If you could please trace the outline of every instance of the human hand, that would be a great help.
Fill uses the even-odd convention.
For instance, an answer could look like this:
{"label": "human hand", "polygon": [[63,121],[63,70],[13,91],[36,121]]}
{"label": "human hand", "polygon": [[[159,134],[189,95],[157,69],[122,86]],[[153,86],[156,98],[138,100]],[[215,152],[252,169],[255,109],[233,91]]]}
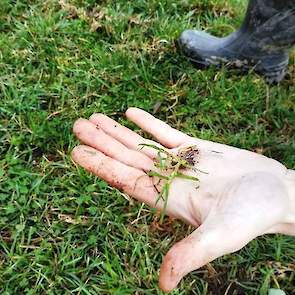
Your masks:
{"label": "human hand", "polygon": [[72,153],[73,160],[80,165],[115,187],[136,199],[158,209],[163,209],[165,202],[157,199],[164,183],[148,172],[155,171],[169,175],[171,169],[161,172],[156,164],[157,150],[146,145],[156,146],[172,154],[189,160],[193,167],[182,168],[181,173],[198,178],[198,182],[182,178],[175,178],[171,183],[165,211],[168,215],[178,218],[193,226],[197,229],[190,235],[173,246],[166,255],[161,266],[159,283],[162,290],[169,291],[176,287],[179,281],[188,273],[223,255],[239,250],[254,238],[267,233],[278,233],[295,234],[295,173],[273,159],[248,151],[191,137],[174,129],[141,109],[131,108],[126,111],[127,118],[152,135],[158,142],[147,140],[103,114],[93,114],[89,120],[83,119],[76,120],[73,130],[77,137],[84,145],[77,146]]}

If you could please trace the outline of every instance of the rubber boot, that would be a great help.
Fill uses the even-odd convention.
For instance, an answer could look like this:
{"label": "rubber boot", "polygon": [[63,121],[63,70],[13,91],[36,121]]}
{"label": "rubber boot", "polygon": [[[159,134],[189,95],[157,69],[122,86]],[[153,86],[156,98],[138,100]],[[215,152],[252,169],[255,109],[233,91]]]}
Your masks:
{"label": "rubber boot", "polygon": [[178,44],[180,48],[184,53],[194,64],[206,66],[214,65],[219,66],[223,64],[233,67],[237,67],[244,71],[253,70],[264,76],[269,83],[276,83],[281,81],[286,75],[289,58],[289,53],[295,42],[295,0],[250,0],[245,19],[240,29],[226,37],[222,38],[218,38],[202,31],[188,30],[183,32],[178,40]]}

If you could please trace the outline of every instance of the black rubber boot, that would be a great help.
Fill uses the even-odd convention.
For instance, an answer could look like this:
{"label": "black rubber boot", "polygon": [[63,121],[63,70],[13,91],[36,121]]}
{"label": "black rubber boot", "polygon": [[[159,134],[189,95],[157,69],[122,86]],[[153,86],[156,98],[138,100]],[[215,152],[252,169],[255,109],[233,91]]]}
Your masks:
{"label": "black rubber boot", "polygon": [[194,64],[206,66],[214,65],[219,66],[223,64],[239,68],[248,71],[252,69],[258,73],[264,76],[269,83],[280,82],[286,75],[289,58],[289,53],[295,42],[295,0],[250,0],[246,16],[243,25],[235,32],[224,38],[218,38],[201,31],[188,30],[183,32],[178,41],[179,47]]}

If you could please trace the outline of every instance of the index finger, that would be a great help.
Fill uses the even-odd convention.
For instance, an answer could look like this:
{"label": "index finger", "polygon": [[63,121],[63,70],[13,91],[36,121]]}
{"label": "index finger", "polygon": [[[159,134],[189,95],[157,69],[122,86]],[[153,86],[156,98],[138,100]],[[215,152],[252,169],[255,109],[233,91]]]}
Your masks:
{"label": "index finger", "polygon": [[147,112],[142,110],[138,108],[130,107],[126,112],[127,118],[133,122],[138,126],[144,130],[149,133],[155,138],[163,145],[169,148],[177,148],[183,145],[192,144],[197,144],[201,148],[207,149],[218,148],[224,150],[225,146],[221,144],[209,141],[191,137],[182,132],[175,129],[170,126],[164,122],[156,118]]}
{"label": "index finger", "polygon": [[187,135],[171,127],[167,124],[160,120],[154,117],[149,113],[137,108],[131,108],[127,109],[126,114],[127,118],[129,119],[137,125],[144,130],[149,133],[160,142],[160,143],[169,148],[175,148],[185,143],[189,140],[191,140],[190,136]]}

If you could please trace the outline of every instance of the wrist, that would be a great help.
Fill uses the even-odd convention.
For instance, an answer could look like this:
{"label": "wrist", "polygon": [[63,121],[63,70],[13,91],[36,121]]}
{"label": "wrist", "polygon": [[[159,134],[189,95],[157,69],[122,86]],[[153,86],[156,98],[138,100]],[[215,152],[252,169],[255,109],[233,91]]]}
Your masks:
{"label": "wrist", "polygon": [[288,202],[287,207],[286,213],[282,222],[272,227],[267,233],[276,234],[274,233],[284,234],[288,235],[295,236],[295,171],[293,170],[287,170],[286,176],[284,180],[286,186]]}
{"label": "wrist", "polygon": [[286,184],[289,202],[288,206],[288,210],[286,218],[286,222],[289,223],[293,223],[295,228],[295,170],[288,170],[286,174],[285,182]]}

